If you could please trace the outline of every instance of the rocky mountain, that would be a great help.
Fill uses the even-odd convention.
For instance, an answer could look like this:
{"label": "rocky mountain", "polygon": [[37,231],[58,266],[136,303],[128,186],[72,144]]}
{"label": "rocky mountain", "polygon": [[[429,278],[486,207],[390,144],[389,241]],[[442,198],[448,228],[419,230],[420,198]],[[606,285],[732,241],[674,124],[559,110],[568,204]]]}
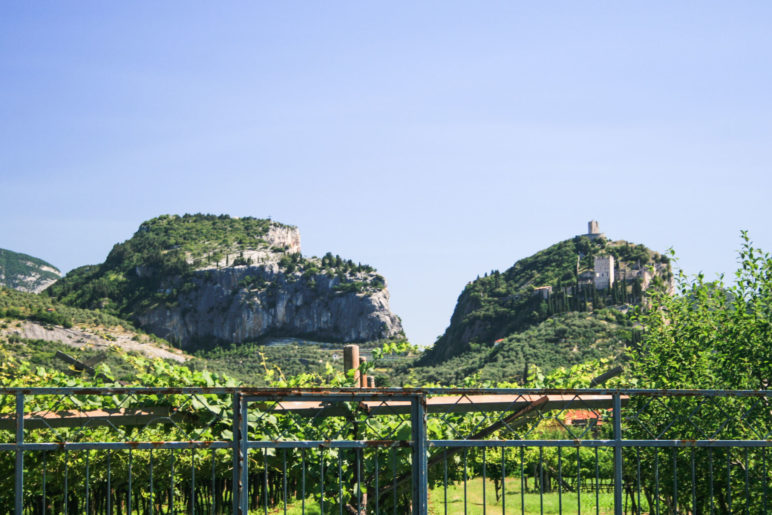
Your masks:
{"label": "rocky mountain", "polygon": [[597,231],[597,222],[589,232],[555,244],[529,257],[520,260],[504,272],[494,271],[468,283],[460,295],[447,330],[424,355],[419,364],[424,366],[437,365],[473,349],[493,347],[497,342],[541,323],[556,314],[574,312],[593,312],[608,306],[615,306],[624,312],[631,306],[641,302],[645,290],[652,287],[671,288],[672,274],[668,258],[641,245],[622,240],[611,241]]}
{"label": "rocky mountain", "polygon": [[58,280],[61,276],[61,272],[54,266],[38,258],[4,249],[0,249],[0,285],[30,293],[39,293]]}
{"label": "rocky mountain", "polygon": [[180,216],[164,215],[143,223],[131,239],[114,246],[104,263],[75,269],[48,290],[49,294],[65,303],[81,307],[96,308],[127,318],[146,330],[186,348],[252,341],[267,335],[303,337],[340,342],[368,341],[395,336],[403,332],[399,318],[390,311],[386,281],[372,268],[328,253],[322,258],[301,256],[299,229],[270,220],[197,214]]}

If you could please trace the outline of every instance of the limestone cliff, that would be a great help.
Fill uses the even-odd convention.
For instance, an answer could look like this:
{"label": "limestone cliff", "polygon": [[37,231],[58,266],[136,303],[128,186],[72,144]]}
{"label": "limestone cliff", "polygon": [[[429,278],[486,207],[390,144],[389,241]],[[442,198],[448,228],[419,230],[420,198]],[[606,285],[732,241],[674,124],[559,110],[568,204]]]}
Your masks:
{"label": "limestone cliff", "polygon": [[328,254],[321,258],[302,256],[299,229],[269,220],[207,215],[165,216],[144,223],[131,239],[115,246],[103,265],[78,268],[50,289],[50,294],[64,301],[83,307],[98,307],[131,319],[144,329],[185,347],[251,341],[266,335],[309,337],[331,341],[347,342],[366,341],[395,336],[403,332],[399,318],[390,311],[385,280],[371,267]]}
{"label": "limestone cliff", "polygon": [[394,336],[402,331],[400,321],[389,309],[389,294],[385,287],[367,292],[343,291],[339,288],[346,284],[339,277],[318,273],[305,274],[299,272],[287,273],[276,263],[266,265],[230,267],[197,271],[186,279],[186,292],[177,293],[172,303],[159,303],[138,314],[137,319],[140,326],[170,341],[177,342],[184,346],[203,341],[245,342],[255,340],[264,335],[309,336],[328,341],[356,342]]}

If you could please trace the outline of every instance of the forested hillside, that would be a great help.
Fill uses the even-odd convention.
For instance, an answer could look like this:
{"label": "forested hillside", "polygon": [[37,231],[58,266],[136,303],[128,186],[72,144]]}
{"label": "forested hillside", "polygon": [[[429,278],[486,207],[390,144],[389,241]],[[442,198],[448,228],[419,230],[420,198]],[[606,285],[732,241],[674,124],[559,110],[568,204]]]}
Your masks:
{"label": "forested hillside", "polygon": [[400,381],[415,384],[435,383],[445,385],[461,385],[470,377],[493,383],[506,382],[525,384],[537,374],[594,360],[607,359],[619,361],[626,345],[640,338],[640,330],[635,328],[628,315],[609,308],[591,312],[569,312],[554,315],[537,324],[498,340],[491,345],[471,344],[468,351],[435,365],[414,366],[404,365],[394,370],[394,376]]}

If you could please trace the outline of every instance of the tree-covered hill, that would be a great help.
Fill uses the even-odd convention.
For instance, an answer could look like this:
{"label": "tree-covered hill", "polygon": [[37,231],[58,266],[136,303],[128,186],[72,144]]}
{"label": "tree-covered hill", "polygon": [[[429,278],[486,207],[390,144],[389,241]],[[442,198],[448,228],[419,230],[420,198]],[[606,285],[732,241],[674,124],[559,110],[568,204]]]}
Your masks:
{"label": "tree-covered hill", "polygon": [[40,292],[60,278],[61,274],[57,268],[42,259],[0,248],[0,285],[26,292]]}
{"label": "tree-covered hill", "polygon": [[196,214],[180,216],[164,215],[145,222],[129,240],[115,245],[103,264],[77,268],[46,291],[50,296],[70,305],[101,310],[131,321],[146,330],[186,348],[255,341],[265,336],[305,337],[325,341],[367,341],[394,336],[402,332],[401,322],[389,309],[385,279],[371,267],[329,253],[321,258],[303,256],[300,251],[300,236],[298,228],[263,219]]}
{"label": "tree-covered hill", "polygon": [[[631,305],[640,303],[644,288],[669,285],[672,278],[668,258],[643,246],[621,241],[612,242],[602,237],[591,238],[584,235],[560,242],[529,257],[520,260],[503,273],[496,270],[467,284],[459,298],[448,328],[421,360],[420,365],[436,365],[476,348],[493,346],[494,342],[539,324],[555,314],[571,312],[588,312],[612,305]],[[611,288],[599,289],[594,286],[594,261],[596,256],[613,256],[615,260],[615,274],[617,279]]]}
{"label": "tree-covered hill", "polygon": [[73,270],[46,292],[51,296],[78,307],[98,308],[118,316],[130,317],[135,309],[156,299],[163,300],[167,296],[159,289],[169,277],[184,276],[199,268],[210,266],[217,267],[220,261],[235,253],[239,254],[246,250],[263,250],[267,254],[282,254],[286,249],[272,246],[265,238],[271,227],[291,228],[272,220],[196,214],[183,216],[165,215],[144,222],[129,240],[116,244],[101,265],[86,265]]}

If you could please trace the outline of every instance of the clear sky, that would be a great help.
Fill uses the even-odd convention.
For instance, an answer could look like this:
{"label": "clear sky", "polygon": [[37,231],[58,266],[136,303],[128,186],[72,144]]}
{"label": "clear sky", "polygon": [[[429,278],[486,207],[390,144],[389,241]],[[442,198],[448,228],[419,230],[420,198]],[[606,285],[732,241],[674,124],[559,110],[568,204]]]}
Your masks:
{"label": "clear sky", "polygon": [[402,317],[409,338],[415,344],[430,345],[447,325],[457,297],[467,281],[586,230],[586,221],[595,218],[609,237],[643,243],[658,251],[674,247],[686,272],[731,273],[735,268],[740,229],[748,229],[759,246],[772,251],[772,29],[772,2],[714,2],[454,2],[432,2],[182,2],[2,2],[0,16],[0,247],[44,258],[63,270],[103,261],[113,244],[130,237],[142,221],[164,213],[200,212],[271,218],[300,227],[304,254],[321,255],[328,251],[375,266],[388,280],[393,310]]}

